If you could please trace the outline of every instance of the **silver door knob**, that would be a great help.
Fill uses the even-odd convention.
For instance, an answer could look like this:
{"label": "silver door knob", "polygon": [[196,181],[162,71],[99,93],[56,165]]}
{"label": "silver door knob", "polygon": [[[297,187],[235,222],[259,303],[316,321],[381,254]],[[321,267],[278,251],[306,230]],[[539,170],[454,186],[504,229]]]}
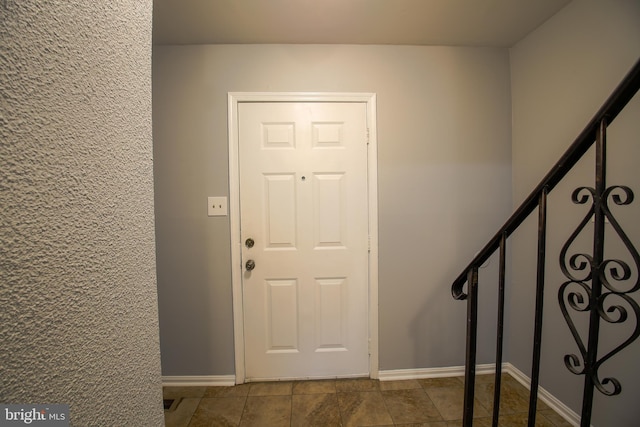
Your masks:
{"label": "silver door knob", "polygon": [[255,267],[255,261],[250,259],[249,261],[248,259],[245,265],[247,271],[252,271]]}

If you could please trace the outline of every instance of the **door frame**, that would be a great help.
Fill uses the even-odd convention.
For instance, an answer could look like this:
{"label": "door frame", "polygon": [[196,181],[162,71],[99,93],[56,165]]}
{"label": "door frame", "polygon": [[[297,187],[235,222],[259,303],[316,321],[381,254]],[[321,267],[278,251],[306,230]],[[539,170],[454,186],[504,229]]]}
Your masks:
{"label": "door frame", "polygon": [[242,279],[242,250],[240,224],[239,136],[238,131],[238,104],[245,102],[341,102],[366,103],[368,134],[367,166],[368,174],[368,211],[369,233],[368,287],[369,374],[371,378],[378,378],[379,368],[378,337],[378,241],[377,164],[376,93],[272,92],[228,92],[229,185],[229,204],[231,247],[231,266],[234,332],[235,368],[235,380],[237,385],[245,382],[244,313]]}

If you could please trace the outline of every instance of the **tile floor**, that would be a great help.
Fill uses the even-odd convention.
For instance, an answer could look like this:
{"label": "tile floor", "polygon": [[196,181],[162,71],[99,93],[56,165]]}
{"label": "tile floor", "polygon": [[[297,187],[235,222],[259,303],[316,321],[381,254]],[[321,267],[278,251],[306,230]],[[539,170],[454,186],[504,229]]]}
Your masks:
{"label": "tile floor", "polygon": [[[366,379],[350,379],[280,382],[249,383],[231,387],[164,387],[164,399],[176,399],[171,408],[165,411],[166,427],[241,426],[277,427],[282,426],[397,426],[450,427],[462,425],[463,393],[463,378],[458,377],[396,381],[381,381]],[[527,426],[528,390],[508,375],[503,375],[500,426]],[[474,415],[474,426],[491,426],[491,417],[493,394],[493,375],[482,375],[477,377],[476,384]],[[565,427],[571,425],[540,401],[535,426],[550,427]]]}

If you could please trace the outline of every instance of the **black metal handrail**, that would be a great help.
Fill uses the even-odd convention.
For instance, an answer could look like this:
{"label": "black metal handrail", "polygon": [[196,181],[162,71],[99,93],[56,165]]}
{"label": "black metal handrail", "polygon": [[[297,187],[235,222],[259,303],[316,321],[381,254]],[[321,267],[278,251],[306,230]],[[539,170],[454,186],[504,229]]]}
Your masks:
{"label": "black metal handrail", "polygon": [[531,213],[538,205],[539,198],[545,188],[550,192],[566,175],[593,144],[595,140],[594,136],[600,124],[604,120],[610,124],[617,116],[640,88],[640,60],[639,60],[568,149],[537,186],[494,236],[482,249],[453,282],[452,292],[455,299],[464,299],[463,287],[467,279],[467,272],[475,266],[483,265],[498,248],[503,235],[510,236]]}
{"label": "black metal handrail", "polygon": [[[580,359],[575,355],[566,355],[565,364],[572,373],[585,375],[585,381],[581,425],[589,427],[594,387],[608,395],[618,394],[621,390],[618,381],[612,378],[598,379],[597,370],[600,364],[640,336],[640,306],[627,294],[640,290],[640,280],[625,293],[607,281],[604,274],[605,268],[615,269],[610,264],[620,267],[622,273],[613,275],[615,280],[628,280],[631,276],[629,266],[621,260],[603,260],[604,230],[605,220],[609,220],[631,254],[638,270],[640,270],[640,256],[608,209],[607,198],[611,197],[616,205],[626,205],[633,201],[633,193],[630,188],[622,186],[606,187],[606,129],[640,89],[640,59],[559,160],[489,242],[482,249],[455,280],[452,286],[453,297],[457,300],[467,300],[467,342],[465,376],[465,394],[463,426],[472,426],[476,358],[478,270],[496,251],[500,249],[499,295],[494,412],[493,425],[497,427],[499,414],[500,380],[504,310],[504,277],[506,240],[534,210],[538,208],[538,255],[533,362],[529,411],[529,426],[534,426],[539,377],[545,261],[546,214],[547,196],[591,147],[596,143],[596,183],[594,188],[582,187],[577,189],[572,196],[574,203],[583,204],[591,197],[594,205],[564,247],[560,259],[562,271],[569,280],[561,286],[559,296],[562,312],[580,349],[584,366],[580,369]],[[621,323],[627,316],[626,310],[619,305],[613,306],[618,318],[604,312],[604,304],[607,294],[614,294],[630,306],[637,318],[636,328],[630,339],[601,359],[596,359],[600,318],[612,323]],[[592,255],[576,254],[566,260],[566,249],[591,217],[594,217],[594,246]],[[588,345],[584,344],[577,333],[566,308],[565,297],[573,310],[590,312]],[[575,285],[580,289],[566,294],[569,285]],[[613,390],[606,390],[606,384],[613,384]],[[577,272],[583,272],[582,277],[575,277]],[[612,195],[614,190],[623,194]],[[592,286],[585,285],[590,280]]]}

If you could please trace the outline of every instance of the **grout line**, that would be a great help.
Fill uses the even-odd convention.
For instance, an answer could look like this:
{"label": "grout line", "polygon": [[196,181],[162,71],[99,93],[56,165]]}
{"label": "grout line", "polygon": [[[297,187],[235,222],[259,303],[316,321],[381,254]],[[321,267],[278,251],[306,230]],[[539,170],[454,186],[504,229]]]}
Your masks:
{"label": "grout line", "polygon": [[392,421],[392,425],[396,426],[396,422],[393,416],[393,415],[389,409],[387,402],[379,387],[379,382],[378,384],[378,393],[380,393],[380,398],[382,399],[385,409]]}
{"label": "grout line", "polygon": [[238,422],[238,427],[241,424],[247,407],[249,395],[249,389],[246,396],[244,396],[245,400],[244,401],[243,407],[242,409],[240,418]]}

